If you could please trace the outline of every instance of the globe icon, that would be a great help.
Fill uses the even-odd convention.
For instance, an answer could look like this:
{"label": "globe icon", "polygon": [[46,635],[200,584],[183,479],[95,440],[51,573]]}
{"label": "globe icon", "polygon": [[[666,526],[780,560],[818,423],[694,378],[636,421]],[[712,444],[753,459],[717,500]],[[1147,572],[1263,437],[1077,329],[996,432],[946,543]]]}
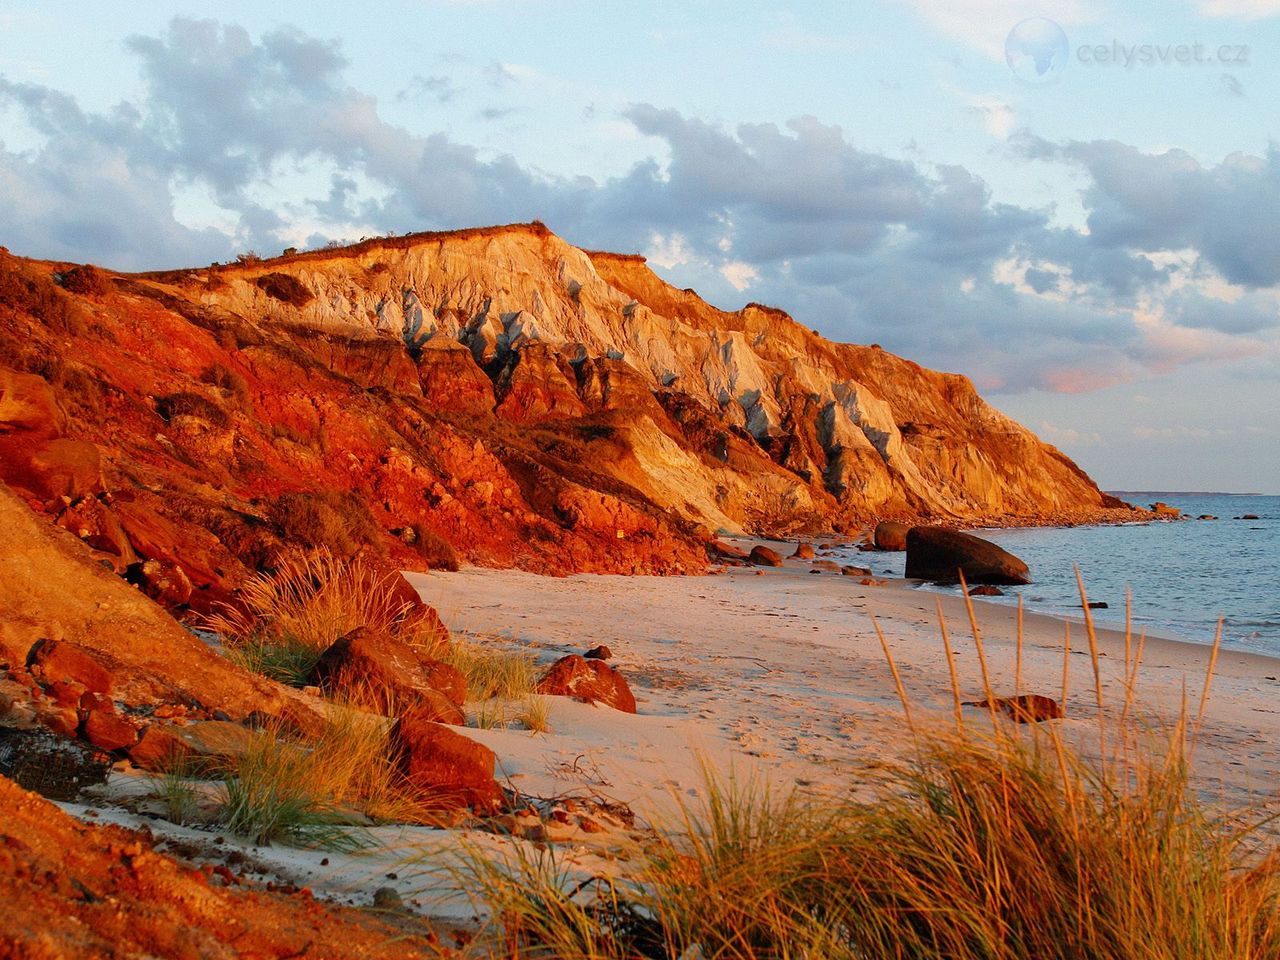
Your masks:
{"label": "globe icon", "polygon": [[1033,17],[1021,21],[1012,28],[1005,41],[1006,60],[1017,78],[1027,83],[1040,84],[1049,82],[1057,78],[1065,67],[1069,55],[1067,35],[1056,22],[1045,18]]}

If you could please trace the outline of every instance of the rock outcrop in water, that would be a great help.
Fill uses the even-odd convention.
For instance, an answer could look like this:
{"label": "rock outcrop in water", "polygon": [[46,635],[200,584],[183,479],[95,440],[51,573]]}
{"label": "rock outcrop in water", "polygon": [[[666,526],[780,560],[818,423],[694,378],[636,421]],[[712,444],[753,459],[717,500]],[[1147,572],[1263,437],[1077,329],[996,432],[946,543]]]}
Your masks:
{"label": "rock outcrop in water", "polygon": [[[661,281],[639,257],[586,252],[534,224],[366,241],[356,246],[191,270],[132,276],[0,255],[0,366],[39,377],[16,383],[37,404],[1,405],[6,480],[51,517],[89,542],[114,568],[168,606],[206,608],[290,543],[328,542],[339,551],[370,550],[406,567],[449,564],[457,552],[473,562],[554,572],[691,572],[704,568],[709,531],[787,532],[848,529],[876,517],[1047,519],[1100,513],[1104,495],[1071,460],[983,402],[965,377],[929,371],[877,348],[831,343],[778,310],[754,304],[728,313]],[[76,461],[61,472],[39,459],[53,444]],[[100,474],[58,479],[87,464]]]}

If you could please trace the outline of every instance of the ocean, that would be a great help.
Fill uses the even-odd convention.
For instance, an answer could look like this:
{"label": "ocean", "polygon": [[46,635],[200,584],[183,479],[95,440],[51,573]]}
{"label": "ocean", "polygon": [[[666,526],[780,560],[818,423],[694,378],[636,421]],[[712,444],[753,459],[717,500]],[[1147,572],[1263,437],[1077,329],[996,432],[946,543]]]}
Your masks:
{"label": "ocean", "polygon": [[[1155,634],[1212,644],[1219,617],[1224,619],[1224,646],[1280,657],[1280,496],[1116,491],[1122,499],[1144,506],[1161,499],[1194,518],[1206,513],[1219,519],[1061,528],[978,529],[971,532],[997,543],[1028,563],[1034,583],[1023,587],[1004,587],[1006,596],[995,601],[1013,604],[1021,592],[1027,610],[1079,616],[1080,606],[1073,565],[1080,566],[1089,599],[1106,602],[1110,607],[1093,611],[1096,622],[1123,625],[1126,586],[1132,589],[1134,622]],[[903,553],[850,553],[846,562],[870,565],[875,572],[903,576],[905,557]],[[1232,519],[1247,514],[1257,515],[1257,520]]]}

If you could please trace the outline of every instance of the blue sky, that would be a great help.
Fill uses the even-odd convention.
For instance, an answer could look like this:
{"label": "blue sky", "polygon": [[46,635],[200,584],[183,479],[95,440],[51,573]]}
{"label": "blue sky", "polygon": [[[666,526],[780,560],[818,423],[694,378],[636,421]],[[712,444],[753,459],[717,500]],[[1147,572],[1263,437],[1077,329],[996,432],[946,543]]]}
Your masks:
{"label": "blue sky", "polygon": [[[993,402],[1069,452],[1107,488],[1280,490],[1280,152],[1274,127],[1280,93],[1280,0],[1198,0],[1158,4],[1071,0],[1044,4],[982,0],[780,4],[401,0],[356,6],[334,2],[97,4],[0,2],[0,241],[15,252],[134,268],[181,265],[377,233],[541,218],[575,244],[645,253],[661,275],[728,308],[753,300],[777,304],[832,338],[876,343],[930,366],[968,373]],[[1066,57],[1042,84],[1026,82],[1005,61],[1009,30],[1028,17],[1050,18],[1066,35]]]}

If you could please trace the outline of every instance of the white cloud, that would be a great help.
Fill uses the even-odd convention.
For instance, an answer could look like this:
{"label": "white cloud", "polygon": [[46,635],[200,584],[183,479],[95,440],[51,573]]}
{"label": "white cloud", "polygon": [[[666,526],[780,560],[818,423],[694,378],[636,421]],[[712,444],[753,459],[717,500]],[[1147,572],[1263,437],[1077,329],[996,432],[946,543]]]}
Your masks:
{"label": "white cloud", "polygon": [[720,270],[721,275],[737,290],[741,292],[751,285],[753,281],[757,279],[759,275],[757,270],[749,264],[739,261],[732,261],[722,266]]}

